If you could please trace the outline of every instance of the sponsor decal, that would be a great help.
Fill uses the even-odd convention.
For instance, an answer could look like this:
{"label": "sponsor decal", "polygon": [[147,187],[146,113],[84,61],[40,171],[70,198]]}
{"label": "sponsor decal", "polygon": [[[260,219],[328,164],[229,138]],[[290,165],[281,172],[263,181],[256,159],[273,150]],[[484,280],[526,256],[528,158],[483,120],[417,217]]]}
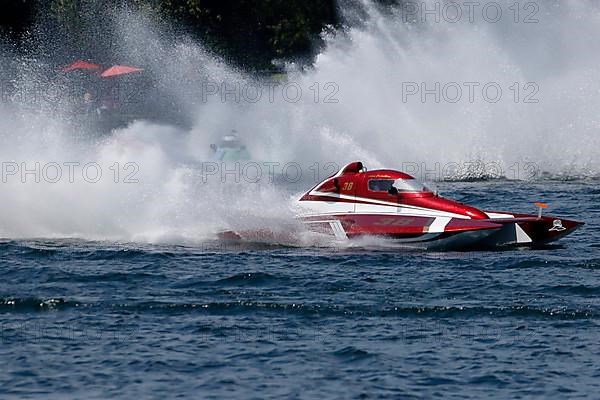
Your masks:
{"label": "sponsor decal", "polygon": [[566,228],[562,225],[562,221],[557,219],[553,221],[553,227],[550,229],[548,230],[551,231],[560,232],[566,230]]}

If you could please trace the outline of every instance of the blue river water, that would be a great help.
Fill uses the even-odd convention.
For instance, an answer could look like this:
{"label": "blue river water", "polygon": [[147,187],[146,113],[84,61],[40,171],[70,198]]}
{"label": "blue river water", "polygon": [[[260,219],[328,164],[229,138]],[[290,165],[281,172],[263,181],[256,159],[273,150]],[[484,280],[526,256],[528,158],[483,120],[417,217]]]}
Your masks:
{"label": "blue river water", "polygon": [[460,182],[439,184],[443,195],[483,208],[520,212],[535,212],[533,201],[550,202],[551,213],[584,221],[588,224],[553,247],[480,252],[427,252],[380,248],[306,248],[210,242],[194,246],[99,242],[71,239],[1,239],[0,248],[0,398],[218,398],[575,398],[596,397],[600,391],[600,185],[594,180],[528,182]]}

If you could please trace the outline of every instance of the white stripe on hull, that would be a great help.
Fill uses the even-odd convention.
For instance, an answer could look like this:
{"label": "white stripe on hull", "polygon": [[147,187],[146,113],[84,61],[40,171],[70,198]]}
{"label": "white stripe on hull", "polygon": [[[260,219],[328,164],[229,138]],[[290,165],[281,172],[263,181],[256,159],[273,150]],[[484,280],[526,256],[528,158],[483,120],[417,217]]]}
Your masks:
{"label": "white stripe on hull", "polygon": [[[409,216],[439,217],[445,217],[465,219],[470,219],[470,217],[460,214],[421,207],[373,199],[335,193],[323,192],[313,190],[308,195],[322,197],[333,199],[330,201],[323,200],[315,201],[297,201],[298,205],[311,211],[317,214],[331,215],[331,213],[350,212],[365,214],[366,213],[376,213],[397,214]],[[343,202],[337,201],[337,199],[350,200],[350,202]]]}
{"label": "white stripe on hull", "polygon": [[409,207],[397,204],[392,205],[368,204],[354,203],[315,201],[302,201],[297,203],[306,211],[300,216],[304,217],[326,215],[336,215],[349,213],[370,215],[377,214],[406,216],[407,217],[423,217],[434,218],[441,217],[448,218],[471,219],[466,216],[432,209],[413,207]]}
{"label": "white stripe on hull", "polygon": [[451,220],[453,218],[445,217],[437,217],[432,224],[427,227],[427,232],[438,233],[442,233],[444,232],[446,227]]}
{"label": "white stripe on hull", "polygon": [[487,214],[490,219],[500,219],[515,218],[515,216],[511,214],[495,213],[486,211],[485,213]]}

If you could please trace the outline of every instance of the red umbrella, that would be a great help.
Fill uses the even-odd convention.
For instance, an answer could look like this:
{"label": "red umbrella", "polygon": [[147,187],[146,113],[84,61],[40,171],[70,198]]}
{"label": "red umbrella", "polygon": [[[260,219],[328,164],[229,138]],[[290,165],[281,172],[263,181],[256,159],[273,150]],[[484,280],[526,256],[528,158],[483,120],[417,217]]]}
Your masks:
{"label": "red umbrella", "polygon": [[68,72],[76,70],[91,70],[98,69],[101,67],[98,65],[92,64],[88,62],[81,60],[77,60],[72,63],[66,66],[61,69],[62,72]]}
{"label": "red umbrella", "polygon": [[120,75],[128,74],[143,71],[143,69],[138,68],[134,67],[118,65],[114,65],[101,73],[100,77],[105,78]]}

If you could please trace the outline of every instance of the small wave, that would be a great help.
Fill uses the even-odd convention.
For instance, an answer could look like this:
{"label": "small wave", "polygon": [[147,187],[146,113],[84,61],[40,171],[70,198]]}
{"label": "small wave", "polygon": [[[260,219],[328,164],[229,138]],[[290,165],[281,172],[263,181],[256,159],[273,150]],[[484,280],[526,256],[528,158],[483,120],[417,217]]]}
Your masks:
{"label": "small wave", "polygon": [[572,171],[567,170],[560,172],[556,173],[550,172],[543,172],[539,175],[538,180],[548,181],[565,182],[586,181],[593,182],[597,182],[600,178],[600,171],[596,170],[590,170]]}
{"label": "small wave", "polygon": [[238,285],[243,286],[248,285],[253,286],[258,285],[262,285],[285,279],[277,276],[266,273],[258,272],[252,273],[246,273],[238,274],[225,278],[216,281],[217,284],[230,285]]}
{"label": "small wave", "polygon": [[504,318],[508,317],[567,320],[598,318],[599,314],[592,309],[573,309],[565,307],[540,307],[520,305],[489,307],[429,306],[401,306],[389,308],[350,306],[340,306],[325,304],[303,303],[289,303],[243,300],[228,302],[199,302],[195,303],[155,302],[116,303],[110,304],[105,303],[93,304],[71,302],[61,298],[50,298],[46,299],[31,297],[33,298],[0,298],[0,312],[39,312],[55,310],[63,310],[73,307],[98,307],[102,309],[171,314],[195,312],[206,313],[212,315],[242,315],[256,313],[270,313],[311,317],[323,316],[366,317],[436,318]]}
{"label": "small wave", "polygon": [[518,305],[491,307],[430,306],[402,306],[382,309],[375,307],[349,307],[308,303],[286,303],[244,300],[232,302],[178,303],[149,302],[136,304],[116,304],[112,307],[130,310],[165,313],[186,313],[193,310],[214,315],[239,315],[260,312],[305,316],[389,317],[424,318],[497,318],[512,317],[567,320],[596,318],[600,315],[591,309],[572,309],[564,307],[553,308]]}
{"label": "small wave", "polygon": [[175,253],[168,251],[150,251],[131,247],[133,248],[120,248],[104,250],[95,250],[87,252],[84,257],[89,260],[109,260],[113,259],[124,260],[133,260],[150,258],[154,259],[169,259],[177,256]]}
{"label": "small wave", "polygon": [[71,283],[75,282],[79,282],[83,283],[88,282],[94,283],[109,282],[130,282],[139,281],[145,279],[156,279],[162,277],[161,275],[135,270],[136,271],[124,272],[94,273],[87,273],[83,274],[70,272],[60,271],[60,273],[52,274],[48,281],[55,282],[67,282]]}
{"label": "small wave", "polygon": [[61,251],[61,246],[49,246],[41,245],[37,243],[21,243],[17,241],[7,239],[0,242],[3,252],[13,252],[18,253],[20,257],[29,257],[33,258],[48,257],[53,256]]}
{"label": "small wave", "polygon": [[373,357],[376,355],[363,350],[359,349],[353,346],[348,346],[341,349],[337,350],[332,353],[335,356],[348,362],[353,362]]}
{"label": "small wave", "polygon": [[594,270],[596,269],[600,269],[600,263],[595,262],[591,262],[589,263],[584,263],[580,265],[580,267],[586,269],[590,269]]}
{"label": "small wave", "polygon": [[502,379],[494,374],[488,374],[487,375],[477,376],[469,380],[469,384],[480,385],[506,386],[510,383]]}
{"label": "small wave", "polygon": [[4,298],[0,300],[0,312],[36,312],[62,309],[75,305],[69,302],[68,302],[61,298],[51,298],[47,299],[33,298]]}
{"label": "small wave", "polygon": [[173,258],[178,256],[177,249],[173,250],[173,247],[163,248],[149,245],[146,249],[143,245],[137,244],[133,245],[114,242],[97,242],[80,239],[58,239],[50,241],[42,240],[15,240],[7,239],[0,242],[3,251],[18,253],[19,257],[39,258],[58,257],[63,255],[71,259],[88,260],[92,261],[97,260],[134,260],[151,258],[153,261]]}
{"label": "small wave", "polygon": [[596,295],[600,295],[600,286],[573,285],[558,285],[550,288],[549,290],[553,292],[559,293],[563,293],[575,295],[592,296]]}
{"label": "small wave", "polygon": [[[561,264],[551,261],[543,259],[530,259],[528,260],[524,260],[512,262],[509,264],[502,260],[495,261],[493,265],[497,265],[499,269],[527,269],[534,268],[532,269],[549,268],[562,268]],[[595,260],[588,260],[584,262],[569,263],[569,269],[600,269],[600,263]],[[553,247],[548,247],[552,249]]]}
{"label": "small wave", "polygon": [[520,260],[512,262],[507,264],[506,262],[499,260],[495,261],[494,264],[503,269],[519,269],[538,268],[542,268],[552,266],[554,265],[543,259],[528,259],[526,260]]}

